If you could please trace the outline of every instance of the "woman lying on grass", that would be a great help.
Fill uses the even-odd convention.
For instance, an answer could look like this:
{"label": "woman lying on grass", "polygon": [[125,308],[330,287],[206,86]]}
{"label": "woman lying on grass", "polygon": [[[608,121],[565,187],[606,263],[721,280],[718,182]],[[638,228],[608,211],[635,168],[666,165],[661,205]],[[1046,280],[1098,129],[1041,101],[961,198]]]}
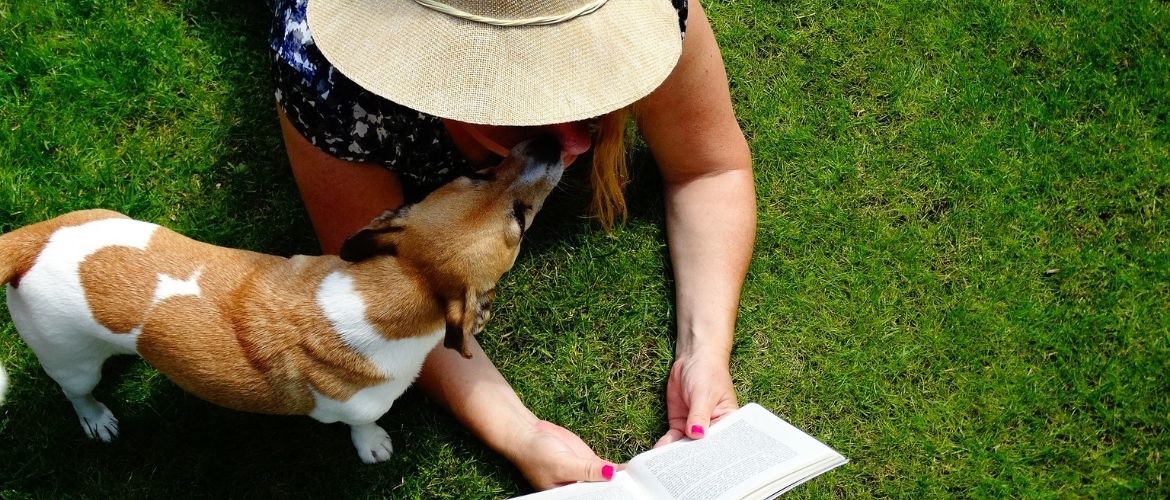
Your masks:
{"label": "woman lying on grass", "polygon": [[[659,166],[666,196],[667,238],[676,281],[677,346],[666,394],[669,431],[658,444],[702,436],[708,425],[738,406],[729,371],[729,358],[740,291],[749,261],[755,232],[755,209],[750,153],[732,110],[724,67],[711,29],[700,5],[682,0],[534,0],[529,2],[468,0],[274,0],[273,50],[280,121],[292,170],[324,252],[336,253],[344,239],[377,215],[462,173],[494,165],[518,141],[544,134],[558,138],[566,166],[592,148],[593,211],[606,230],[626,215],[622,187],[626,179],[624,129],[632,116]],[[610,480],[615,465],[600,458],[572,431],[542,420],[528,409],[477,344],[470,361],[441,346],[430,354],[419,378],[421,388],[442,403],[483,441],[512,461],[535,487],[543,489],[565,482]]]}

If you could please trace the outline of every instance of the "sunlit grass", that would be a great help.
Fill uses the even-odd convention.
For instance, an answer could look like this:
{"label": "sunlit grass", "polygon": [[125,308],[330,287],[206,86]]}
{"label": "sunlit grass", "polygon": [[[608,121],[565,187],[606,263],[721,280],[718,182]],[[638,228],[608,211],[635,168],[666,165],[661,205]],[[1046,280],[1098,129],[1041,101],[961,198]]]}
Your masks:
{"label": "sunlit grass", "polygon": [[[754,151],[760,220],[755,258],[745,287],[732,367],[741,402],[758,401],[847,455],[852,463],[797,489],[795,497],[1080,496],[1167,496],[1170,345],[1170,124],[1170,7],[1165,2],[1005,1],[850,3],[710,0],[705,4],[723,48],[738,114]],[[282,254],[317,251],[286,166],[274,115],[265,39],[268,17],[261,1],[0,1],[0,231],[79,208],[110,207],[214,243]],[[0,357],[11,371],[12,393],[0,413],[0,497],[503,497],[528,491],[516,471],[426,398],[410,391],[381,422],[395,439],[396,455],[387,465],[362,466],[353,454],[346,429],[299,418],[256,416],[219,409],[186,395],[138,360],[116,360],[98,392],[121,417],[123,439],[108,446],[86,441],[67,403],[0,313]],[[501,283],[493,320],[479,339],[536,414],[574,429],[603,456],[621,461],[650,446],[664,430],[662,393],[673,346],[670,269],[663,237],[661,200],[647,155],[641,150],[633,190],[634,218],[610,237],[586,222],[584,181],[575,170],[539,216],[517,266]]]}

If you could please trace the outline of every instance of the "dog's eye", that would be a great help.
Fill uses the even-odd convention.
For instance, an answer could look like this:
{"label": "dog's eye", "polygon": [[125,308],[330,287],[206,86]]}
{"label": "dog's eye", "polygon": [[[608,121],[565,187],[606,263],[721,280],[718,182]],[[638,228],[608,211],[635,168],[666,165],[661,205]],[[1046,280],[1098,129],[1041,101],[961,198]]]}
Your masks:
{"label": "dog's eye", "polygon": [[530,207],[519,201],[515,201],[513,205],[512,214],[513,217],[519,225],[521,239],[526,231],[526,215]]}

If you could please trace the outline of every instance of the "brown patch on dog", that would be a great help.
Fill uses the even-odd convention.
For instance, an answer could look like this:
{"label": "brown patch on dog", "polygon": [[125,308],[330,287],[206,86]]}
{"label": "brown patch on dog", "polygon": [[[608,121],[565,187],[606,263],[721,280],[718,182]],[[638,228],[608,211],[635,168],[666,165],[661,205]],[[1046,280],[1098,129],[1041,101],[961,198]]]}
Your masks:
{"label": "brown patch on dog", "polygon": [[147,310],[151,307],[152,299],[161,274],[177,279],[186,279],[192,273],[176,260],[158,262],[158,257],[136,248],[124,246],[112,246],[97,250],[79,265],[79,275],[91,312],[98,323],[115,333],[128,333],[143,324]]}
{"label": "brown patch on dog", "polygon": [[275,363],[266,370],[257,370],[249,361],[244,345],[236,341],[236,334],[227,318],[214,305],[203,299],[192,296],[177,296],[167,300],[151,313],[139,339],[138,352],[153,366],[182,388],[208,401],[225,407],[244,411],[281,414],[302,414],[310,412],[314,405],[308,384],[298,382],[296,367],[290,364]]}

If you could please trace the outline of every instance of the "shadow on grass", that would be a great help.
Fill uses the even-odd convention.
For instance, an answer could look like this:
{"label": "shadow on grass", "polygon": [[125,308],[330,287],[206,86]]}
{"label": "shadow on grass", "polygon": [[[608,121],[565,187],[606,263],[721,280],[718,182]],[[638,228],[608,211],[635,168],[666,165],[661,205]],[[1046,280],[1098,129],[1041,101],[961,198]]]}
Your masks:
{"label": "shadow on grass", "polygon": [[[425,497],[435,474],[481,467],[507,483],[510,490],[526,488],[524,481],[506,461],[485,449],[456,422],[416,392],[410,390],[379,423],[388,431],[396,447],[390,462],[374,465],[361,464],[350,442],[347,425],[323,424],[306,417],[249,414],[218,407],[188,394],[159,376],[137,358],[122,356],[108,361],[104,371],[104,380],[94,394],[119,417],[120,435],[112,444],[86,439],[73,411],[53,381],[42,373],[21,373],[14,400],[20,404],[5,407],[5,421],[0,438],[4,474],[0,476],[0,490],[5,498],[76,498],[96,494],[101,497],[142,498],[232,497],[305,498],[389,496]],[[438,485],[451,491],[460,485]]]}
{"label": "shadow on grass", "polygon": [[196,229],[187,235],[207,242],[280,255],[320,253],[288,167],[275,110],[268,46],[268,32],[272,17],[265,2],[235,3],[222,0],[196,0],[185,7],[184,17],[190,29],[214,51],[224,77],[218,83],[232,87],[222,107],[230,114],[225,120],[230,124],[222,140],[228,152],[219,159],[209,181],[218,187],[205,205],[185,217],[184,224]]}

